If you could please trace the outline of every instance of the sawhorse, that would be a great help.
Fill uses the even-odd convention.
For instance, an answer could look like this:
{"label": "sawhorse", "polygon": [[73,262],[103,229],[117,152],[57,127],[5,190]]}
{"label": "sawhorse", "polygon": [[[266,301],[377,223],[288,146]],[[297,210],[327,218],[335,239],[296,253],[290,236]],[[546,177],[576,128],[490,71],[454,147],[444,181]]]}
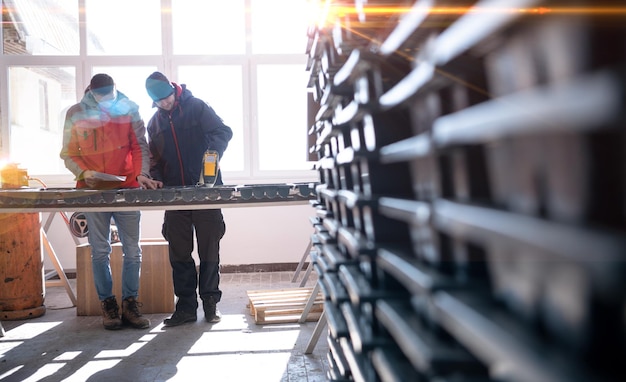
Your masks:
{"label": "sawhorse", "polygon": [[[320,316],[305,350],[305,354],[312,354],[317,343],[322,333],[326,327],[326,311],[325,309]],[[299,323],[304,323],[309,313],[320,290],[320,281],[318,281],[315,286],[304,309],[300,319],[299,318]]]}
{"label": "sawhorse", "polygon": [[[291,281],[292,283],[297,281],[300,272],[301,272],[304,265],[312,250],[314,245],[316,246],[319,244],[319,240],[315,234],[311,234],[307,247],[304,252],[298,264]],[[312,261],[307,268],[304,276],[300,283],[300,287],[303,287],[306,283],[312,271]],[[310,221],[314,228],[317,226],[321,226],[321,220],[317,217],[311,217]]]}
{"label": "sawhorse", "polygon": [[[45,248],[49,258],[52,262],[58,276],[60,280],[46,280],[45,283],[46,287],[51,286],[63,286],[65,289],[73,305],[71,306],[77,306],[77,300],[66,275],[53,247],[52,246],[47,236],[47,232],[51,225],[56,213],[50,213],[45,223],[41,226],[40,230],[42,242]],[[67,227],[69,228],[67,217],[64,212],[58,212],[59,214],[63,214],[63,218]],[[81,243],[72,233],[72,237],[77,245]]]}
{"label": "sawhorse", "polygon": [[[325,308],[320,316],[305,350],[305,354],[312,354],[317,343],[322,333],[326,327],[327,322],[326,317],[326,311]],[[318,279],[305,306],[298,322],[301,323],[305,323],[310,311],[314,304],[318,294],[321,289],[320,282],[322,281]],[[317,262],[317,254],[313,251],[310,255],[310,259],[309,270],[312,269]],[[311,239],[310,246],[313,241],[315,239]]]}
{"label": "sawhorse", "polygon": [[[298,278],[299,273],[301,272],[304,265],[312,249],[313,243],[313,239],[311,238],[303,255],[299,263],[298,264],[292,279],[291,282],[296,282]],[[312,263],[307,268],[304,276],[299,286],[302,287],[305,285],[312,270]]]}

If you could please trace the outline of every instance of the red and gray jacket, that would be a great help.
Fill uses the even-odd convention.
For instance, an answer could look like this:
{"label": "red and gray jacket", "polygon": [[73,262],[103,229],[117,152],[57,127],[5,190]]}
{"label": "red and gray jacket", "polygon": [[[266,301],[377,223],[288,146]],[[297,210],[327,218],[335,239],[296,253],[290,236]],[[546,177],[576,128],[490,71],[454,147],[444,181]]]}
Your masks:
{"label": "red and gray jacket", "polygon": [[149,175],[149,152],[146,136],[146,128],[138,112],[138,106],[119,91],[115,100],[110,108],[104,108],[99,105],[90,92],[86,92],[81,102],[71,107],[66,115],[63,138],[63,146],[60,156],[64,161],[67,168],[76,176],[76,188],[86,188],[87,186],[82,177],[84,171],[91,170],[114,175],[125,176],[126,180],[122,182],[105,182],[107,188],[135,188],[140,187],[136,179],[139,174]]}

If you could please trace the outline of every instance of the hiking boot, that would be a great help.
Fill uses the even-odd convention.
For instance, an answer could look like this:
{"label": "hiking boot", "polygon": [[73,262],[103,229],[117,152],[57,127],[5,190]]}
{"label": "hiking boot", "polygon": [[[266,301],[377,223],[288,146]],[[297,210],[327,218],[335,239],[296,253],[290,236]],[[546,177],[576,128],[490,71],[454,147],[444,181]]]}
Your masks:
{"label": "hiking boot", "polygon": [[124,299],[122,303],[122,322],[131,326],[139,329],[148,328],[150,325],[150,321],[142,316],[138,308],[143,305],[133,297],[129,297]]}
{"label": "hiking boot", "polygon": [[176,310],[170,318],[164,320],[163,322],[166,327],[178,326],[190,322],[195,322],[197,319],[195,312],[190,312],[180,311]]}
{"label": "hiking boot", "polygon": [[205,318],[206,322],[213,323],[220,322],[221,318],[221,313],[217,307],[217,303],[214,298],[214,297],[210,296],[207,301],[203,301],[203,309],[205,314]]}
{"label": "hiking boot", "polygon": [[101,305],[103,316],[103,325],[105,329],[110,330],[116,330],[121,328],[122,323],[120,318],[118,305],[114,296],[113,296],[101,301]]}

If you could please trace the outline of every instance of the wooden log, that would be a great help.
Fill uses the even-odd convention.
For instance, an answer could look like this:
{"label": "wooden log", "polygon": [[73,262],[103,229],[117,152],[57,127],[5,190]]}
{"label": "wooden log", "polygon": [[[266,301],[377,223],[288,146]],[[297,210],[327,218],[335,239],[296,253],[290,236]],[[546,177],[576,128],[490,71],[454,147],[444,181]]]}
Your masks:
{"label": "wooden log", "polygon": [[4,320],[16,320],[39,317],[45,314],[44,298],[45,294],[44,284],[43,253],[41,246],[40,227],[40,213],[17,213],[15,214],[0,214],[0,318]]}

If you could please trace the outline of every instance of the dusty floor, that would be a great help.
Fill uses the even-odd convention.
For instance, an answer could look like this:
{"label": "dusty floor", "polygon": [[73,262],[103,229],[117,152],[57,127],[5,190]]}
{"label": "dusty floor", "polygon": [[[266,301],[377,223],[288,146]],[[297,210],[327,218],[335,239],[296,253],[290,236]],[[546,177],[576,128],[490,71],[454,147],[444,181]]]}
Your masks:
{"label": "dusty floor", "polygon": [[[222,322],[210,325],[204,321],[201,307],[198,313],[198,321],[178,327],[164,328],[162,322],[169,314],[146,314],[151,321],[151,328],[143,330],[127,328],[117,331],[107,331],[102,328],[100,316],[78,316],[63,287],[46,287],[46,312],[42,317],[17,321],[4,321],[5,336],[0,338],[0,381],[9,381],[253,381],[257,382],[272,381],[326,381],[328,372],[326,332],[322,334],[312,354],[304,354],[316,322],[283,324],[257,325],[246,307],[248,290],[294,288],[299,286],[299,282],[291,283],[293,272],[259,272],[255,273],[232,273],[222,274],[223,299],[218,306],[223,315]],[[315,275],[311,275],[306,286],[314,286]]]}

